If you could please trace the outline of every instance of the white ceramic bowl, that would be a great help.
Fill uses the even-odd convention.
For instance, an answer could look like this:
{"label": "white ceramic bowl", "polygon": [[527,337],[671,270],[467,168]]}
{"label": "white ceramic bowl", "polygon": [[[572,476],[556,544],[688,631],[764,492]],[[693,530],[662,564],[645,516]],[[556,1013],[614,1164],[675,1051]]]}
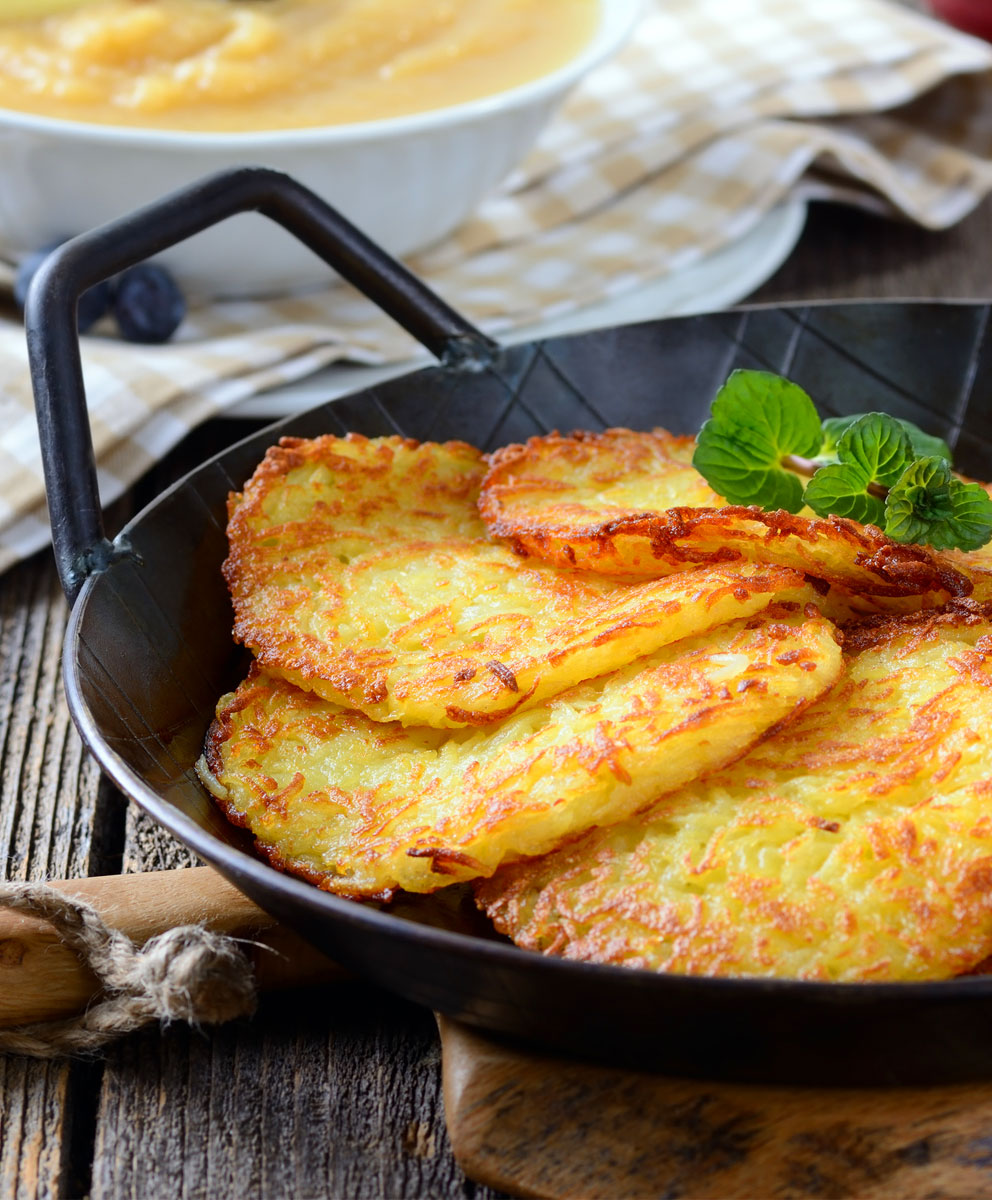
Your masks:
{"label": "white ceramic bowl", "polygon": [[[562,67],[527,84],[471,102],[394,119],[299,130],[230,134],[146,130],[69,122],[0,109],[0,245],[7,256],[16,256],[105,222],[217,169],[256,164],[285,171],[317,192],[392,254],[405,255],[430,245],[451,232],[524,156],[559,103],[582,77],[622,44],[638,18],[642,0],[602,0],[598,31],[580,54]],[[329,279],[328,268],[273,223],[253,213],[238,216],[161,256],[190,294],[210,296],[266,295],[319,285]]]}

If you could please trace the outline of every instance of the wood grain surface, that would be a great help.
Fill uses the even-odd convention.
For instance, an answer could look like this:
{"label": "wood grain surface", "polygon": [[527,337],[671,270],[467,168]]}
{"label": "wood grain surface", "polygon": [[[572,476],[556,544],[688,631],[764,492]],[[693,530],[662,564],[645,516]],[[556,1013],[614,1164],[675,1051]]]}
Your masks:
{"label": "wood grain surface", "polygon": [[845,1089],[767,1087],[679,1080],[531,1054],[516,1054],[442,1018],[445,1101],[449,1130],[456,1156],[471,1176],[517,1196],[579,1200],[615,1200],[619,1197],[681,1197],[711,1200],[754,1200],[761,1197],[856,1197],[860,1200],[962,1200],[992,1197],[992,1086],[982,1084],[941,1088]]}
{"label": "wood grain surface", "polygon": [[[266,999],[254,1021],[204,1033],[176,1027],[131,1038],[97,1062],[48,1065],[0,1057],[0,1197],[92,1197],[96,1200],[237,1196],[239,1200],[433,1197],[496,1200],[508,1186],[521,1194],[543,1194],[521,1176],[488,1176],[497,1187],[473,1183],[455,1161],[443,1118],[440,1046],[432,1015],[356,982],[306,994],[296,993]],[[61,691],[58,660],[66,613],[47,554],[0,576],[0,855],[7,878],[36,879],[190,865],[189,855],[104,785],[70,725]],[[755,297],[768,302],[825,297],[989,297],[992,293],[992,205],[987,204],[952,231],[932,233],[833,207],[815,207],[794,257]],[[874,1196],[871,1178],[836,1171],[836,1153],[812,1144],[804,1175],[774,1175],[775,1193],[755,1179],[753,1196]],[[217,422],[199,431],[130,498],[139,505],[176,473],[243,433],[237,424]],[[713,1181],[683,1173],[651,1195],[706,1197]],[[544,1097],[557,1094],[559,1067],[542,1067]],[[923,1154],[893,1132],[884,1153]],[[592,1186],[573,1171],[573,1195],[593,1195]],[[463,1073],[461,1097],[488,1079]],[[979,1138],[966,1153],[992,1155]],[[519,1081],[534,1077],[522,1059],[517,1067]],[[981,1194],[946,1191],[938,1181],[933,1196]],[[452,1127],[463,1130],[458,1098]],[[642,1194],[633,1183],[616,1196]]]}

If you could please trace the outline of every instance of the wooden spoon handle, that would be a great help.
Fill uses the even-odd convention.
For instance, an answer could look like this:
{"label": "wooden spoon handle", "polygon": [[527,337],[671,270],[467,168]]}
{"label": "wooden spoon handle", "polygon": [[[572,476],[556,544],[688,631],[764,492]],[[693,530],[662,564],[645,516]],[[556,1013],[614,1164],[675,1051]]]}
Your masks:
{"label": "wooden spoon handle", "polygon": [[[125,933],[138,945],[173,927],[199,923],[217,932],[252,939],[244,948],[254,966],[258,987],[265,989],[320,983],[343,977],[344,972],[298,936],[282,927],[209,866],[165,871],[54,881],[49,885],[91,903],[107,924]],[[0,1028],[68,1017],[80,1012],[100,990],[99,982],[48,923],[0,908]]]}

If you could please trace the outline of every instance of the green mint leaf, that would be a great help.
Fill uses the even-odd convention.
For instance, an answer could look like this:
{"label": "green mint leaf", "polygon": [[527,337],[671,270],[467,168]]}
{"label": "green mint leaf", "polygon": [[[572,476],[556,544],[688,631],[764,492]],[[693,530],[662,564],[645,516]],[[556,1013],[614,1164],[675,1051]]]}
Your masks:
{"label": "green mint leaf", "polygon": [[780,464],[786,455],[813,457],[822,446],[821,422],[810,397],[795,384],[779,376],[761,371],[735,370],[712,402],[711,417],[705,422],[699,434],[692,464],[712,488],[732,504],[756,504],[768,510],[780,508],[797,513],[803,504],[801,482]]}
{"label": "green mint leaf", "polygon": [[945,459],[948,463],[952,463],[952,454],[947,444],[943,439],[926,433],[910,421],[898,420],[909,436],[914,458],[918,459],[929,457],[937,457]]}
{"label": "green mint leaf", "polygon": [[803,485],[798,478],[779,467],[763,468],[751,465],[742,457],[739,444],[733,439],[724,437],[712,429],[707,429],[708,421],[702,428],[697,440],[697,447],[692,464],[712,488],[730,504],[756,505],[767,511],[783,509],[791,513],[798,513],[803,505]]}
{"label": "green mint leaf", "polygon": [[[952,462],[952,454],[946,443],[940,438],[926,433],[911,421],[893,417],[908,435],[914,458],[935,456],[945,458],[948,462]],[[861,418],[859,414],[824,419],[823,423],[824,441],[818,456],[819,460],[829,461],[837,458],[836,449],[841,437],[847,429]]]}
{"label": "green mint leaf", "polygon": [[885,507],[883,501],[866,490],[871,480],[869,473],[858,463],[837,463],[826,465],[818,469],[807,485],[804,497],[805,503],[819,516],[834,515],[881,527],[885,520]]}
{"label": "green mint leaf", "polygon": [[835,447],[838,461],[857,465],[864,473],[868,482],[876,482],[888,488],[896,483],[914,457],[910,438],[900,422],[883,413],[868,413],[852,422],[841,434]]}
{"label": "green mint leaf", "polygon": [[954,523],[957,531],[956,548],[967,551],[976,550],[986,545],[992,538],[992,498],[979,483],[967,483],[955,478],[951,482],[950,497],[954,512]]}
{"label": "green mint leaf", "polygon": [[992,536],[992,500],[979,484],[966,484],[954,477],[947,459],[937,456],[926,456],[909,465],[896,485],[890,489],[886,502],[885,532],[896,541],[924,543],[939,549],[975,550],[986,544]]}
{"label": "green mint leaf", "polygon": [[826,418],[822,423],[823,441],[817,460],[830,461],[836,461],[836,448],[841,436],[849,426],[859,419],[858,415]]}

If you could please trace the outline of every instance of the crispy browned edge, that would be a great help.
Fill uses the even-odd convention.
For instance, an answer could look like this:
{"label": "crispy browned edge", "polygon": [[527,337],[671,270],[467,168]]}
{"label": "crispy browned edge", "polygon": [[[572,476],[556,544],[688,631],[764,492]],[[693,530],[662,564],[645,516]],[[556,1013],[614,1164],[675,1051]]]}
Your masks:
{"label": "crispy browned edge", "polygon": [[[837,630],[846,655],[855,654],[884,645],[911,633],[915,644],[925,641],[940,628],[969,627],[992,622],[992,603],[957,599],[938,609],[924,610],[908,614],[876,614],[852,621]],[[500,886],[500,877],[498,871],[492,876],[472,881],[472,886],[478,907],[484,912],[498,932],[512,939],[512,925],[495,911],[497,906],[486,897],[487,889]],[[794,717],[817,702],[821,697],[802,703],[789,718],[762,732],[740,755],[719,770],[725,770],[788,725]],[[525,860],[505,863],[511,881],[508,886],[509,893],[514,893],[520,886],[514,872]],[[556,854],[581,842],[592,831],[587,831],[569,838],[552,853]],[[992,971],[992,956],[962,974],[984,974]],[[505,895],[505,891],[498,891],[497,901]],[[992,645],[988,645],[988,652],[992,653]]]}
{"label": "crispy browned edge", "polygon": [[[235,615],[233,634],[235,641],[242,643],[255,642],[254,649],[260,660],[273,667],[279,667],[278,656],[251,618],[250,609],[246,609],[246,598],[260,583],[265,572],[255,564],[250,527],[252,521],[259,518],[262,504],[274,485],[291,471],[308,463],[325,462],[341,442],[356,446],[367,445],[375,441],[388,442],[390,447],[415,450],[422,446],[467,452],[479,458],[479,480],[465,479],[466,497],[474,493],[483,473],[484,459],[480,451],[468,443],[454,440],[443,443],[424,442],[396,435],[383,439],[373,439],[357,433],[348,433],[341,437],[329,434],[314,438],[284,437],[269,449],[240,492],[230,492],[227,499],[228,526],[228,555],[222,565],[221,570],[231,596]],[[343,667],[339,677],[327,680],[344,694],[365,682]],[[383,700],[383,695],[371,685],[364,698],[371,704]],[[355,470],[368,471],[373,464],[356,464]]]}
{"label": "crispy browned edge", "polygon": [[[275,869],[301,878],[322,889],[351,899],[387,902],[401,889],[395,886],[373,894],[350,890],[334,872],[320,872],[282,855],[278,848],[260,841],[243,816],[236,811],[219,788],[219,777],[223,766],[221,745],[232,737],[232,718],[250,703],[251,697],[248,689],[263,672],[254,659],[238,693],[232,693],[228,703],[218,709],[205,737],[203,757],[211,778],[218,781],[218,787],[212,787],[206,778],[201,780],[227,819],[235,826],[247,829],[253,837],[255,848]],[[473,866],[477,863],[468,855],[442,848],[408,849],[410,857],[428,857],[432,859],[431,870],[440,875],[450,874],[448,863]],[[817,698],[800,701],[787,717],[762,731],[732,759],[723,765],[730,765],[790,721]],[[768,614],[797,612],[801,606],[797,602],[783,601],[769,605]],[[806,604],[803,611],[808,619],[823,618],[815,605]],[[583,831],[566,839],[564,845],[581,839],[588,831]],[[836,626],[832,632],[835,639],[843,645],[843,633]],[[766,614],[750,618],[746,625],[753,628]],[[279,680],[282,685],[294,691],[300,690],[287,681]],[[992,611],[992,602],[987,607]]]}
{"label": "crispy browned edge", "polygon": [[555,432],[504,447],[487,456],[489,467],[480,492],[479,510],[491,534],[506,540],[517,555],[574,561],[574,546],[578,543],[594,548],[595,556],[606,558],[613,541],[620,536],[644,538],[653,556],[669,562],[696,565],[742,561],[742,552],[726,545],[715,551],[703,551],[676,544],[709,525],[719,526],[741,518],[763,525],[773,537],[795,536],[806,542],[822,537],[843,541],[853,548],[855,564],[880,580],[871,593],[882,596],[902,596],[943,589],[952,597],[968,596],[973,585],[965,575],[921,546],[895,543],[876,527],[837,517],[809,519],[780,510],[766,512],[756,506],[729,505],[717,508],[674,508],[661,512],[633,512],[577,529],[538,522],[526,523],[505,519],[497,490],[517,468],[549,446],[594,445],[609,441],[613,435],[633,433],[620,427],[599,432],[577,431],[565,436]]}
{"label": "crispy browned edge", "polygon": [[[241,696],[232,692],[230,701],[222,709],[218,707],[217,713],[205,736],[203,755],[207,770],[212,778],[218,781],[218,787],[211,787],[210,781],[201,777],[201,781],[227,820],[236,827],[246,829],[251,834],[256,852],[274,868],[283,873],[295,876],[321,889],[356,900],[389,901],[397,889],[389,889],[372,896],[349,892],[343,888],[329,886],[337,877],[331,872],[318,872],[294,860],[286,859],[275,846],[262,842],[250,827],[248,820],[233,808],[227,797],[219,789],[219,778],[222,768],[221,745],[232,736],[232,717],[249,703],[249,694],[243,691]],[[254,660],[241,687],[252,684],[262,672]]]}

